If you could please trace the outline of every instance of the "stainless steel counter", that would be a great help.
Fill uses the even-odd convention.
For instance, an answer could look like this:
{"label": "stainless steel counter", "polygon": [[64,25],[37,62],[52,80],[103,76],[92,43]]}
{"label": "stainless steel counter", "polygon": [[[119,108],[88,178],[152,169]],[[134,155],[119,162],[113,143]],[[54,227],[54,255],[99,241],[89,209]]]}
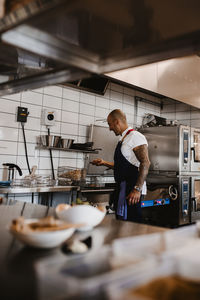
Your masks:
{"label": "stainless steel counter", "polygon": [[43,193],[60,192],[64,192],[76,190],[78,190],[81,188],[78,186],[45,186],[39,187],[39,186],[37,187],[8,187],[0,188],[0,194],[12,194],[29,193]]}
{"label": "stainless steel counter", "polygon": [[98,187],[100,188],[96,188],[90,189],[92,188],[87,188],[81,189],[81,193],[100,193],[98,192],[103,193],[109,193],[114,191],[114,188],[104,188]]}

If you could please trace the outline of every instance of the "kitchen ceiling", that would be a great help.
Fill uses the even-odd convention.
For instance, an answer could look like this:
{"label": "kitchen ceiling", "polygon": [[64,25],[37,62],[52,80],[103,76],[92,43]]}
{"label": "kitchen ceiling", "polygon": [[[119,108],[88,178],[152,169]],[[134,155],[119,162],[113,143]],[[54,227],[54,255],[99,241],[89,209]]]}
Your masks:
{"label": "kitchen ceiling", "polygon": [[0,53],[0,95],[11,93],[26,89],[30,89],[57,83],[67,82],[88,77],[92,74],[104,74],[124,69],[162,61],[163,60],[197,54],[200,50],[200,20],[199,16],[200,6],[200,0],[175,0],[171,1],[149,0],[42,0],[33,1],[6,14],[4,18],[0,19],[0,33],[1,37],[0,50],[4,48]]}
{"label": "kitchen ceiling", "polygon": [[162,95],[188,104],[196,107],[200,109],[200,57],[197,55],[190,56],[184,57],[179,58],[171,59],[159,62],[131,68],[119,71],[108,73],[107,76],[145,89]]}

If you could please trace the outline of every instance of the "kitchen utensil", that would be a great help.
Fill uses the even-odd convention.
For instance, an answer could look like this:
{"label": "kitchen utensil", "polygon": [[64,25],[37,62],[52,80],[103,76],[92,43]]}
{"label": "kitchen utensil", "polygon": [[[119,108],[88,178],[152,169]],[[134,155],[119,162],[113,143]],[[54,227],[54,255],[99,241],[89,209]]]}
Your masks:
{"label": "kitchen utensil", "polygon": [[47,137],[48,141],[48,146],[51,147],[60,147],[61,136],[48,135]]}
{"label": "kitchen utensil", "polygon": [[61,136],[49,135],[41,135],[40,137],[40,141],[42,146],[51,147],[60,147]]}
{"label": "kitchen utensil", "polygon": [[17,165],[12,163],[3,163],[3,167],[4,166],[8,167],[8,180],[9,182],[12,178],[13,181],[14,177],[14,168],[15,170],[15,167],[18,172],[20,176],[22,176],[22,172],[21,168]]}
{"label": "kitchen utensil", "polygon": [[34,165],[31,170],[31,172],[30,176],[33,176],[31,177],[35,176],[35,173],[37,169],[37,167],[38,166]]}
{"label": "kitchen utensil", "polygon": [[[52,231],[32,231],[34,232],[28,231],[26,232],[13,230],[11,225],[10,230],[10,232],[19,240],[24,244],[27,245],[37,248],[53,248],[58,246],[66,240],[71,237],[74,232],[76,228],[74,227],[70,227],[70,228]],[[26,219],[25,222],[27,224],[34,223],[40,220],[36,219]],[[62,225],[63,221],[59,223]]]}
{"label": "kitchen utensil", "polygon": [[58,179],[61,178],[66,178],[71,180],[75,185],[85,181],[86,175],[86,169],[82,168],[76,168],[65,166],[59,166],[58,169]]}
{"label": "kitchen utensil", "polygon": [[72,206],[60,204],[63,206],[57,206],[56,209],[56,213],[59,219],[72,224],[80,223],[81,224],[85,224],[85,226],[78,228],[78,230],[83,231],[91,230],[92,228],[96,226],[102,221],[105,216],[107,210],[103,211],[99,210],[99,209],[89,205],[79,205],[71,207]]}
{"label": "kitchen utensil", "polygon": [[62,138],[61,141],[61,147],[67,149],[71,148],[71,147],[73,143],[74,139],[72,139]]}
{"label": "kitchen utensil", "polygon": [[93,142],[87,142],[85,143],[73,143],[72,147],[70,147],[74,149],[85,150],[91,150],[93,145]]}
{"label": "kitchen utensil", "polygon": [[0,187],[3,187],[10,186],[11,182],[12,181],[0,181]]}

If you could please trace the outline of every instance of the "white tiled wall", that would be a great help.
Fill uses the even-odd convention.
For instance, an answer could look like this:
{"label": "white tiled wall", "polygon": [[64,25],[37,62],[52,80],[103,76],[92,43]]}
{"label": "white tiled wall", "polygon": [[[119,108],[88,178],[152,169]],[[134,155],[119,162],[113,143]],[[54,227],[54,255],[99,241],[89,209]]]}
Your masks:
{"label": "white tiled wall", "polygon": [[[142,102],[138,102],[138,106],[136,107],[134,96],[139,96],[152,101],[156,101],[155,97],[147,95],[130,88],[124,87],[115,83],[110,83],[104,96],[100,96],[95,94],[82,91],[64,86],[53,86],[6,96],[1,98],[0,119],[0,180],[4,180],[2,163],[8,162],[18,164],[22,170],[24,175],[28,175],[28,170],[26,162],[21,124],[16,122],[16,116],[17,106],[23,106],[28,108],[29,114],[25,129],[30,166],[37,165],[37,173],[42,174],[51,174],[51,167],[49,154],[48,150],[36,149],[36,137],[42,134],[47,134],[47,128],[41,125],[41,110],[44,108],[50,108],[56,111],[56,123],[51,129],[51,134],[60,135],[63,137],[74,138],[76,142],[87,142],[89,133],[88,129],[90,124],[95,124],[107,126],[105,121],[108,114],[111,110],[118,108],[122,109],[126,114],[129,125],[134,126],[138,126],[142,124],[142,119],[145,113],[150,113],[160,115],[160,108],[155,105]],[[60,151],[53,151],[53,152],[53,158],[55,173],[57,173],[57,167],[63,165],[75,167],[84,167],[84,154]],[[189,114],[191,119],[193,113],[195,118],[195,111]]]}
{"label": "white tiled wall", "polygon": [[200,110],[196,108],[183,103],[177,102],[173,100],[172,100],[168,102],[166,98],[166,102],[161,111],[161,116],[166,118],[170,120],[176,120],[178,124],[181,124],[190,126],[200,128],[200,121],[199,123],[200,115]]}

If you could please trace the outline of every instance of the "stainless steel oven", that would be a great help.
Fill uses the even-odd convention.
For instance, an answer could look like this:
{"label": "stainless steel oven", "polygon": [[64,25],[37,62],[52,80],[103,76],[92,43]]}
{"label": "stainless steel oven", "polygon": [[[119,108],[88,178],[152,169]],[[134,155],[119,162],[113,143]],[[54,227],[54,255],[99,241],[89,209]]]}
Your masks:
{"label": "stainless steel oven", "polygon": [[[169,189],[169,197],[170,201],[169,205],[165,205],[161,208],[151,208],[147,214],[151,214],[154,220],[160,223],[156,225],[167,225],[175,226],[187,224],[195,220],[200,219],[200,136],[200,130],[186,126],[180,125],[178,126],[162,126],[143,128],[140,131],[147,137],[149,148],[149,153],[151,164],[149,173],[147,179],[147,186],[152,189],[153,185],[164,188],[165,187]],[[174,198],[170,196],[170,188],[172,188],[173,192],[178,196]],[[145,200],[150,200],[151,196],[148,192]]]}
{"label": "stainless steel oven", "polygon": [[191,220],[190,207],[190,197],[191,193],[190,191],[191,187],[190,182],[191,177],[187,176],[173,176],[170,174],[165,173],[159,174],[154,174],[150,173],[147,179],[147,193],[142,204],[143,206],[143,219],[145,223],[161,226],[172,227],[176,227],[182,225],[189,224]]}
{"label": "stainless steel oven", "polygon": [[200,129],[192,128],[191,129],[191,172],[199,172],[200,170]]}
{"label": "stainless steel oven", "polygon": [[192,176],[191,179],[191,222],[196,222],[194,221],[200,220],[200,175],[198,176]]}
{"label": "stainless steel oven", "polygon": [[178,173],[182,172],[185,173],[190,171],[190,127],[180,125],[182,126],[168,126],[154,127],[144,128],[140,130],[146,137],[148,141],[149,152],[151,164],[150,171],[157,172],[174,172]]}

